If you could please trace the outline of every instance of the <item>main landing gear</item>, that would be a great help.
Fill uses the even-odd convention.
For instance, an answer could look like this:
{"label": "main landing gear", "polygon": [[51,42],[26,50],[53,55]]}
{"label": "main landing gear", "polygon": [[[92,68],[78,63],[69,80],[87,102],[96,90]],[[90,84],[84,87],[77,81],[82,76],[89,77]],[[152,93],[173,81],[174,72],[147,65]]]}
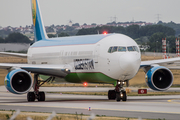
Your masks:
{"label": "main landing gear", "polygon": [[122,101],[126,101],[127,99],[126,91],[123,89],[123,85],[126,83],[123,81],[117,81],[117,83],[115,87],[115,90],[109,90],[108,93],[108,99],[111,100],[116,100],[118,102],[122,100]]}
{"label": "main landing gear", "polygon": [[27,97],[28,102],[32,102],[35,101],[36,98],[38,101],[45,101],[45,93],[43,91],[39,91],[39,87],[43,85],[45,82],[49,82],[54,80],[56,78],[54,77],[50,77],[46,80],[44,81],[38,80],[38,78],[39,74],[34,74],[34,82],[33,86],[34,92],[28,92]]}

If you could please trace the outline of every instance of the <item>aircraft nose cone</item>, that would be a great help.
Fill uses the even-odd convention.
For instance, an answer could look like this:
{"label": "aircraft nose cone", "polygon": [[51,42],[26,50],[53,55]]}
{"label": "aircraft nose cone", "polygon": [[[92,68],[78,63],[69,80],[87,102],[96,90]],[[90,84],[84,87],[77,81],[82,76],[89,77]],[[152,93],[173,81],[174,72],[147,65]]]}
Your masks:
{"label": "aircraft nose cone", "polygon": [[129,54],[124,54],[121,56],[120,57],[120,61],[119,59],[120,63],[120,66],[124,73],[135,71],[137,71],[139,68],[140,64],[140,60],[138,55],[136,54],[131,54],[127,53]]}

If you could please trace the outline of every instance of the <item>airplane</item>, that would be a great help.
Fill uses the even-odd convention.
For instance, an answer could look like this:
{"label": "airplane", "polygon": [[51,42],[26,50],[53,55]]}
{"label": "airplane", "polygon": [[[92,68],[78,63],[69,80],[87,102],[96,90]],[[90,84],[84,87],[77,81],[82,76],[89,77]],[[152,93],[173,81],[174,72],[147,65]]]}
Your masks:
{"label": "airplane", "polygon": [[[108,100],[127,101],[127,97],[126,92],[123,87],[126,84],[128,87],[129,82],[137,73],[139,69],[143,69],[146,74],[145,81],[150,88],[154,90],[161,91],[168,90],[166,89],[170,88],[173,82],[173,75],[171,71],[167,68],[160,65],[167,63],[172,63],[180,60],[180,58],[163,59],[159,60],[145,61],[141,61],[141,55],[140,50],[136,42],[131,38],[125,35],[113,33],[114,34],[107,34],[87,35],[66,37],[54,38],[48,38],[45,30],[40,10],[39,1],[37,0],[31,0],[32,4],[32,14],[34,29],[34,34],[36,42],[31,45],[28,50],[27,54],[12,53],[2,52],[0,54],[20,57],[27,58],[29,64],[20,64],[0,63],[0,69],[7,69],[9,73],[7,75],[4,82],[6,87],[9,92],[16,94],[27,94],[27,101],[32,102],[36,100],[41,101],[45,101],[45,94],[43,91],[39,91],[39,87],[46,82],[53,81],[57,77],[62,78],[68,82],[77,83],[105,83],[114,85],[114,89],[108,91]],[[39,80],[39,75],[46,75],[50,77],[44,81]],[[34,81],[31,75],[33,73],[34,75]],[[31,88],[33,88],[33,92],[30,92]]]}

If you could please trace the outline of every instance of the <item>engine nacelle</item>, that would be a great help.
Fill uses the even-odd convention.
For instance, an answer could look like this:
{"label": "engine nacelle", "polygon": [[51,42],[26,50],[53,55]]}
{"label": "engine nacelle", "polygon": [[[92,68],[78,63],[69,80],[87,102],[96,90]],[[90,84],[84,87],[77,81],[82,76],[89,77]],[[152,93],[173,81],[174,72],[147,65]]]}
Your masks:
{"label": "engine nacelle", "polygon": [[17,94],[23,94],[28,92],[31,88],[33,84],[33,81],[31,76],[27,71],[20,69],[16,69],[14,70],[13,70],[7,74],[6,78],[5,76],[5,80],[4,82],[7,89],[9,91],[12,93]]}
{"label": "engine nacelle", "polygon": [[168,68],[160,66],[157,66],[152,68],[146,73],[146,77],[145,77],[147,85],[152,89],[154,90],[161,91],[168,90],[166,89],[170,88],[173,82],[173,75],[172,73]]}

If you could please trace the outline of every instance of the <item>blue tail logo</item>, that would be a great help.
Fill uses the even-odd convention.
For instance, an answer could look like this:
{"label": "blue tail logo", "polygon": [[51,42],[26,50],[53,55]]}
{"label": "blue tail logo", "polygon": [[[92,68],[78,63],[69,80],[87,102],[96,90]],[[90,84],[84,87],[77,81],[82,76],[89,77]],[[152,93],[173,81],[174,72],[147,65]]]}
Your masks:
{"label": "blue tail logo", "polygon": [[32,16],[33,20],[34,30],[35,41],[37,41],[44,40],[48,38],[45,30],[41,15],[40,8],[38,0],[32,0]]}

